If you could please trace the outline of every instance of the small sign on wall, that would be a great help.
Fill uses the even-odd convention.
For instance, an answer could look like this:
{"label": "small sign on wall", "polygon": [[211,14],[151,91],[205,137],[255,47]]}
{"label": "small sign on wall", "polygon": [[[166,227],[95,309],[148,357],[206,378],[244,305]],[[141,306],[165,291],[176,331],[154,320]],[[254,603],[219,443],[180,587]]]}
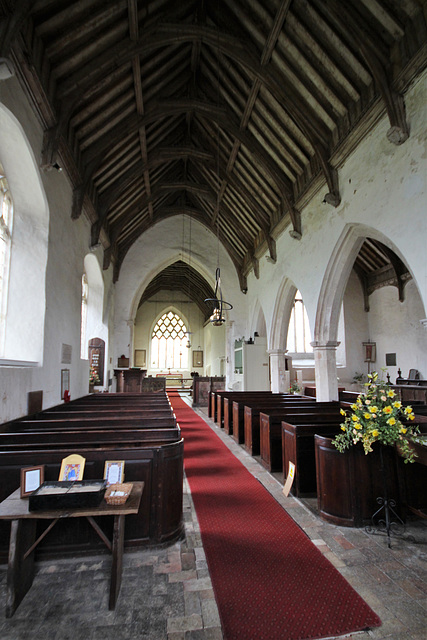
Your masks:
{"label": "small sign on wall", "polygon": [[134,356],[134,366],[136,367],[145,368],[146,366],[146,350],[144,349],[135,349]]}
{"label": "small sign on wall", "polygon": [[198,350],[194,350],[196,351],[193,351],[193,366],[194,368],[199,367],[203,367],[203,351]]}
{"label": "small sign on wall", "polygon": [[72,358],[72,346],[64,343],[62,345],[61,363],[64,364],[71,364]]}
{"label": "small sign on wall", "polygon": [[61,372],[61,399],[64,399],[64,394],[67,389],[68,393],[70,390],[70,369],[62,369]]}

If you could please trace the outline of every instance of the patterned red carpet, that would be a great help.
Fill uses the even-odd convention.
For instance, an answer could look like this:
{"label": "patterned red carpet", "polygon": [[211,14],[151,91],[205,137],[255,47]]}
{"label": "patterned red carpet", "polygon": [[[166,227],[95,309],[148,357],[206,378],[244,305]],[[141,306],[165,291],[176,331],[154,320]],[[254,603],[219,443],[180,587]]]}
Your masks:
{"label": "patterned red carpet", "polygon": [[380,625],[381,621],[259,482],[247,471],[206,423],[176,394],[169,395],[184,437],[185,468],[200,525],[202,538],[226,640],[300,640],[336,636]]}

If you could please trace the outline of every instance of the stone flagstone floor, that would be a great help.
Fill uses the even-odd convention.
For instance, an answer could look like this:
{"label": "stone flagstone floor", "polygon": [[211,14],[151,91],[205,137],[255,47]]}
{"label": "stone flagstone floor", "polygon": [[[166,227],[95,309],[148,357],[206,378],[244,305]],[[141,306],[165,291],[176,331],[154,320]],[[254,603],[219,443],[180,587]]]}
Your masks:
{"label": "stone flagstone floor", "polygon": [[[34,584],[13,617],[7,620],[0,611],[0,640],[162,640],[222,640],[220,621],[201,540],[199,528],[188,485],[185,480],[184,499],[185,539],[167,548],[130,552],[125,555],[122,587],[115,611],[108,611],[108,596],[110,559],[107,555],[69,560],[38,562]],[[381,618],[383,623],[380,628],[346,636],[355,639],[427,640],[427,521],[413,521],[406,532],[414,535],[416,543],[397,538],[392,540],[392,548],[388,550],[386,537],[379,535],[369,535],[363,530],[336,527],[320,520],[315,511],[315,501],[300,501],[283,495],[281,483],[212,422],[203,408],[197,411],[248,469],[280,503],[332,563]],[[0,602],[5,603],[7,566],[0,567]],[[259,640],[253,637],[240,640]]]}

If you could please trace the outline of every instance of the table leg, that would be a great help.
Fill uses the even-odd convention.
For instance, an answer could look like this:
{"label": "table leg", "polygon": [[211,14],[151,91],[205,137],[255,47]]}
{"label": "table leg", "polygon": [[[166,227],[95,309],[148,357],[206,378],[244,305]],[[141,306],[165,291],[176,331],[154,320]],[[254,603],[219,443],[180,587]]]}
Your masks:
{"label": "table leg", "polygon": [[125,518],[124,515],[116,515],[114,518],[114,529],[112,545],[112,563],[110,588],[109,609],[111,610],[115,608],[116,602],[120,591],[122,574],[124,538]]}
{"label": "table leg", "polygon": [[33,519],[27,520],[20,519],[11,521],[11,527],[7,581],[6,610],[6,617],[12,616],[32,584],[34,575],[34,549],[25,560],[24,555],[34,542],[35,538],[37,521]]}

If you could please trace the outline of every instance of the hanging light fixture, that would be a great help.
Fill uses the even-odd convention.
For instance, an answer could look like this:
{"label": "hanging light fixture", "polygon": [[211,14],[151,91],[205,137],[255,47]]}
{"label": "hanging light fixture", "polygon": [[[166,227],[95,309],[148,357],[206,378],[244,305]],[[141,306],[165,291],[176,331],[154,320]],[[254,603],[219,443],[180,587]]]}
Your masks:
{"label": "hanging light fixture", "polygon": [[[190,216],[189,223],[189,247],[188,270],[188,301],[189,307],[188,318],[190,327],[191,329],[191,250],[192,234],[191,223],[192,221]],[[187,339],[186,348],[189,349],[191,348],[191,342],[190,337],[192,333],[191,331],[186,331]]]}
{"label": "hanging light fixture", "polygon": [[213,303],[214,308],[212,314],[209,319],[213,326],[221,326],[225,321],[224,311],[230,310],[234,307],[230,303],[223,300],[222,292],[221,287],[220,268],[217,266],[216,273],[216,283],[214,295],[214,298],[208,298],[203,301],[206,303]]}
{"label": "hanging light fixture", "polygon": [[[216,212],[217,234],[217,265],[215,277],[215,285],[214,298],[208,298],[203,301],[206,303],[213,303],[213,312],[209,319],[213,326],[221,326],[225,321],[224,311],[230,310],[234,307],[230,303],[223,300],[221,285],[219,258],[219,250],[220,246],[219,231],[220,207],[220,128],[218,123],[217,125],[217,195]],[[219,75],[219,58],[218,53],[219,49],[217,49],[217,87],[218,107],[219,105],[220,88]]]}

